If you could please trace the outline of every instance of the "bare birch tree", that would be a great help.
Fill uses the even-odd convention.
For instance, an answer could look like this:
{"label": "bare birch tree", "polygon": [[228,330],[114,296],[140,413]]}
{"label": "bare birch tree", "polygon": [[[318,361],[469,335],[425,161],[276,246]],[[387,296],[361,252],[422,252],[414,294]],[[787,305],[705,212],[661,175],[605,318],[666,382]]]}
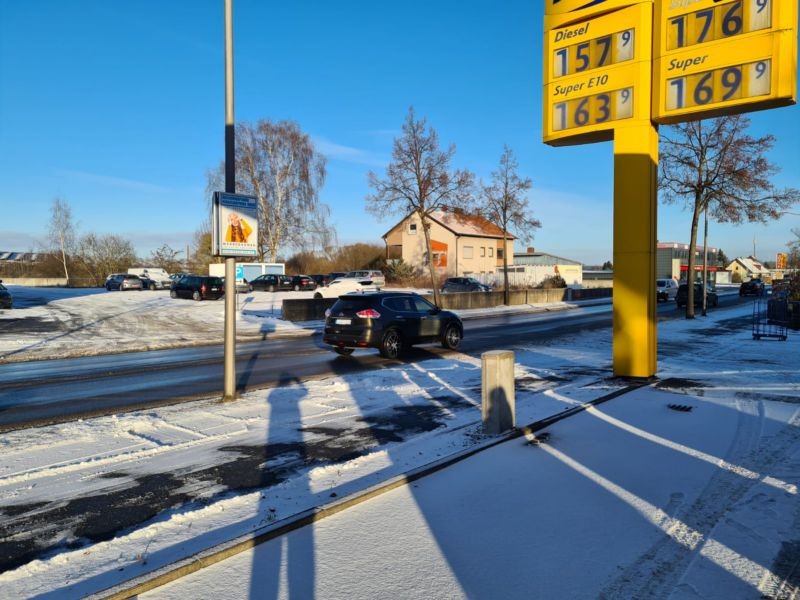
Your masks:
{"label": "bare birch tree", "polygon": [[425,238],[428,265],[436,305],[440,307],[440,292],[433,260],[430,230],[430,215],[437,210],[468,209],[473,200],[474,176],[469,170],[451,170],[450,163],[455,153],[455,146],[451,144],[446,151],[440,150],[438,135],[432,127],[428,127],[425,117],[417,121],[412,106],[402,127],[402,135],[394,140],[392,160],[387,166],[385,178],[381,179],[373,172],[368,173],[368,183],[376,192],[366,197],[367,210],[380,218],[392,214],[410,215],[414,213],[420,218]]}
{"label": "bare birch tree", "polygon": [[259,246],[262,259],[266,254],[272,262],[276,261],[280,250],[285,247],[301,247],[314,231],[318,232],[321,221],[318,217],[324,209],[319,200],[319,193],[326,176],[326,158],[317,152],[309,136],[294,121],[282,121],[275,123],[269,120],[261,120],[254,124],[242,123],[236,127],[237,157],[237,192],[254,195],[258,201],[260,211]]}
{"label": "bare birch tree", "polygon": [[503,232],[504,301],[507,306],[509,302],[508,259],[507,244],[512,227],[520,240],[529,240],[533,238],[534,230],[541,227],[540,221],[531,216],[526,193],[533,186],[530,178],[521,178],[518,174],[518,162],[512,150],[506,145],[501,156],[498,169],[492,172],[491,182],[488,186],[481,184],[483,205],[482,210],[486,218],[501,228]]}
{"label": "bare birch tree", "polygon": [[745,133],[751,121],[744,115],[734,115],[703,121],[692,121],[662,129],[659,164],[659,187],[663,201],[669,203],[684,201],[692,213],[688,263],[688,291],[686,319],[694,318],[694,276],[696,260],[695,255],[699,217],[706,209],[714,220],[727,223],[758,222],[779,218],[784,210],[800,200],[800,191],[793,188],[779,190],[769,180],[780,170],[764,156],[774,145],[775,137],[771,135],[755,138]]}
{"label": "bare birch tree", "polygon": [[50,219],[48,227],[48,236],[51,252],[59,257],[59,262],[63,268],[67,286],[70,285],[69,263],[76,246],[76,233],[77,227],[73,220],[71,208],[66,200],[58,197],[53,200],[50,211]]}

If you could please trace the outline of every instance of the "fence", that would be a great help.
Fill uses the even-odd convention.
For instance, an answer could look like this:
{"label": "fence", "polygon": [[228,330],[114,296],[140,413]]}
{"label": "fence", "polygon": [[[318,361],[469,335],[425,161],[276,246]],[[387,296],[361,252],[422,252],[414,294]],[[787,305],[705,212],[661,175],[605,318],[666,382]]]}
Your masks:
{"label": "fence", "polygon": [[[582,289],[558,288],[556,289],[537,289],[515,290],[509,292],[509,305],[538,304],[604,298],[611,298],[612,288]],[[504,305],[503,291],[498,292],[469,292],[444,294],[440,295],[442,308],[456,310],[491,308]],[[320,320],[324,318],[325,311],[335,303],[336,298],[330,299],[283,299],[282,308],[283,319],[294,322]],[[433,298],[432,294],[422,296],[432,302]]]}

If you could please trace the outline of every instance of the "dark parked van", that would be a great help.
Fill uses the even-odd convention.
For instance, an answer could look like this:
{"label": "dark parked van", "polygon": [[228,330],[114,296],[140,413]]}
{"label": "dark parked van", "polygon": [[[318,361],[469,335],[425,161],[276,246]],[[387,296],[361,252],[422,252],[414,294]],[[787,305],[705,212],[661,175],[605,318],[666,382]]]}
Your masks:
{"label": "dark parked van", "polygon": [[172,284],[170,294],[172,298],[190,298],[197,301],[204,300],[216,300],[224,295],[224,283],[222,278],[211,276],[187,275]]}

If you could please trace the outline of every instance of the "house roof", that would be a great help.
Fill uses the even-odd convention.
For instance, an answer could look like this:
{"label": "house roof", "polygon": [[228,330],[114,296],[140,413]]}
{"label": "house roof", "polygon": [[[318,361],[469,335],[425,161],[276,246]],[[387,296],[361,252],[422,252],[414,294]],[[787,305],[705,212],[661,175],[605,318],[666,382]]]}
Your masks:
{"label": "house roof", "polygon": [[748,273],[762,273],[766,274],[771,272],[757,259],[751,255],[747,257],[736,257],[725,269],[729,270],[732,264],[738,262]]}
{"label": "house roof", "polygon": [[[461,212],[457,212],[438,210],[429,215],[430,219],[449,230],[457,236],[483,237],[494,238],[503,238],[503,233],[502,229],[482,216],[476,215],[469,215]],[[381,237],[385,238],[400,225],[409,219],[412,215],[408,215],[396,224]],[[506,237],[510,240],[517,239],[513,234],[508,233]]]}
{"label": "house roof", "polygon": [[583,265],[580,262],[543,252],[535,252],[531,253],[514,253],[514,265],[537,265],[542,266],[565,265]]}

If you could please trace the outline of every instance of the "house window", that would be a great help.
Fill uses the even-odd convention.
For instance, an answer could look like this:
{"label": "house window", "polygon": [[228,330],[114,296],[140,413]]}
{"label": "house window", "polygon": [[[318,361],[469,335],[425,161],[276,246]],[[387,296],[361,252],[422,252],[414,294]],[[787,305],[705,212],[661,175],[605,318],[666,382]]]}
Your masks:
{"label": "house window", "polygon": [[473,247],[471,246],[464,246],[463,249],[463,258],[466,259],[472,259],[473,257]]}
{"label": "house window", "polygon": [[489,247],[489,257],[493,257],[494,251],[495,250],[491,247]]}
{"label": "house window", "polygon": [[485,257],[486,255],[486,248],[484,247],[480,247],[480,255],[481,257]]}
{"label": "house window", "polygon": [[409,226],[409,234],[412,235],[416,235],[417,233],[417,224],[415,223],[410,223]]}
{"label": "house window", "polygon": [[503,250],[502,248],[498,248],[497,251],[497,257],[498,259],[502,259],[503,257]]}

